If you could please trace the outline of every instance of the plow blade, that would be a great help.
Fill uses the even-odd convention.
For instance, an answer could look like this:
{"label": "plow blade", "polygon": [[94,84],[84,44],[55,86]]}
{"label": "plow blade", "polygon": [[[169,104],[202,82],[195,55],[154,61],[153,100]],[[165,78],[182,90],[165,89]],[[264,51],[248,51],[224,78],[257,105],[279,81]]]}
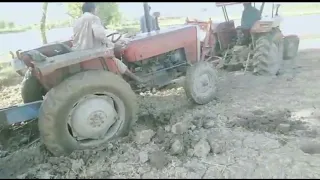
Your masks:
{"label": "plow blade", "polygon": [[35,119],[38,117],[39,109],[41,105],[42,101],[38,101],[30,103],[29,103],[18,106],[13,106],[8,108],[2,109],[0,109],[0,125],[11,125],[13,124],[31,120]]}

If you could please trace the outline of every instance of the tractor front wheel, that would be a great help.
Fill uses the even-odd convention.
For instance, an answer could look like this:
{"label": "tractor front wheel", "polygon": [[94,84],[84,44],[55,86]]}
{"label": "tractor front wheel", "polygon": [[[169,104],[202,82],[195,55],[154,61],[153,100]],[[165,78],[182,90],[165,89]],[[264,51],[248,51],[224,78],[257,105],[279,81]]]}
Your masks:
{"label": "tractor front wheel", "polygon": [[215,96],[216,95],[217,85],[217,76],[216,71],[213,67],[213,65],[207,62],[199,62],[187,68],[187,70],[185,84],[184,89],[188,98],[189,99],[195,103],[201,105],[209,103]]}
{"label": "tractor front wheel", "polygon": [[46,145],[47,149],[56,156],[65,155],[69,154],[75,150],[80,149],[85,149],[98,146],[112,139],[124,135],[128,135],[130,127],[136,119],[136,112],[137,108],[136,101],[136,97],[129,84],[120,77],[110,72],[104,71],[88,71],[79,73],[68,78],[58,85],[50,90],[45,97],[39,113],[39,127],[41,140]]}

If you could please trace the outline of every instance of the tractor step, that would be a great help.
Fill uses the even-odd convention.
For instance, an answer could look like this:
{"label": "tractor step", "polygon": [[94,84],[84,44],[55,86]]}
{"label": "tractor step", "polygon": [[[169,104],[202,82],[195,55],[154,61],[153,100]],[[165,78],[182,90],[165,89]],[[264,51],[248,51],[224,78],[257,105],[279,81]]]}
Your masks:
{"label": "tractor step", "polygon": [[9,108],[0,109],[0,126],[11,125],[13,124],[22,122],[36,119],[38,116],[39,110],[42,103],[42,101],[35,101],[37,102],[33,102],[17,106],[7,107]]}

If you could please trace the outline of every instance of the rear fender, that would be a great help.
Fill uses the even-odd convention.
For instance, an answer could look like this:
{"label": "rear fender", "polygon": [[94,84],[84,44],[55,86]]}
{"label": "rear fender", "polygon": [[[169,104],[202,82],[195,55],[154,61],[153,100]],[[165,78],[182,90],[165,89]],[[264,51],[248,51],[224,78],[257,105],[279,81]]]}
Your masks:
{"label": "rear fender", "polygon": [[101,57],[87,61],[85,61],[81,63],[80,64],[82,70],[95,70],[100,69],[107,70],[116,74],[120,74],[120,72],[117,67],[115,61],[114,62],[113,57]]}
{"label": "rear fender", "polygon": [[33,68],[32,72],[33,76],[36,76],[37,78],[43,86],[48,91],[53,87],[57,85],[65,79],[70,76],[78,73],[83,71],[92,70],[103,70],[110,71],[116,74],[120,74],[120,73],[113,59],[113,57],[99,57],[86,61],[85,61],[75,64],[57,69],[47,74],[43,74],[41,70],[37,67]]}
{"label": "rear fender", "polygon": [[68,53],[55,56],[47,58],[46,61],[42,62],[37,62],[33,61],[34,66],[38,68],[44,76],[45,75],[49,74],[52,72],[58,69],[71,66],[72,65],[80,64],[86,61],[88,61],[92,62],[92,60],[102,57],[109,58],[113,58],[114,54],[113,49],[102,47],[104,48],[91,49],[89,50],[75,51]]}

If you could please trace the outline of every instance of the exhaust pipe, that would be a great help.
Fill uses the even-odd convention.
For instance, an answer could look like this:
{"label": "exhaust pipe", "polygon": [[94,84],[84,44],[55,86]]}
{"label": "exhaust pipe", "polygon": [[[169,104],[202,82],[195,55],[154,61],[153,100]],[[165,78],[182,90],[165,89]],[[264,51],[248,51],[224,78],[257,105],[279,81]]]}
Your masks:
{"label": "exhaust pipe", "polygon": [[155,19],[155,24],[156,22],[155,27],[156,25],[156,30],[160,30],[159,23],[160,12],[154,12],[153,15]]}
{"label": "exhaust pipe", "polygon": [[146,24],[146,26],[148,33],[151,31],[150,19],[149,10],[149,6],[147,2],[145,2],[144,4],[143,2],[144,9],[144,13]]}
{"label": "exhaust pipe", "polygon": [[159,26],[158,17],[155,17],[156,26],[156,30],[160,30]]}

